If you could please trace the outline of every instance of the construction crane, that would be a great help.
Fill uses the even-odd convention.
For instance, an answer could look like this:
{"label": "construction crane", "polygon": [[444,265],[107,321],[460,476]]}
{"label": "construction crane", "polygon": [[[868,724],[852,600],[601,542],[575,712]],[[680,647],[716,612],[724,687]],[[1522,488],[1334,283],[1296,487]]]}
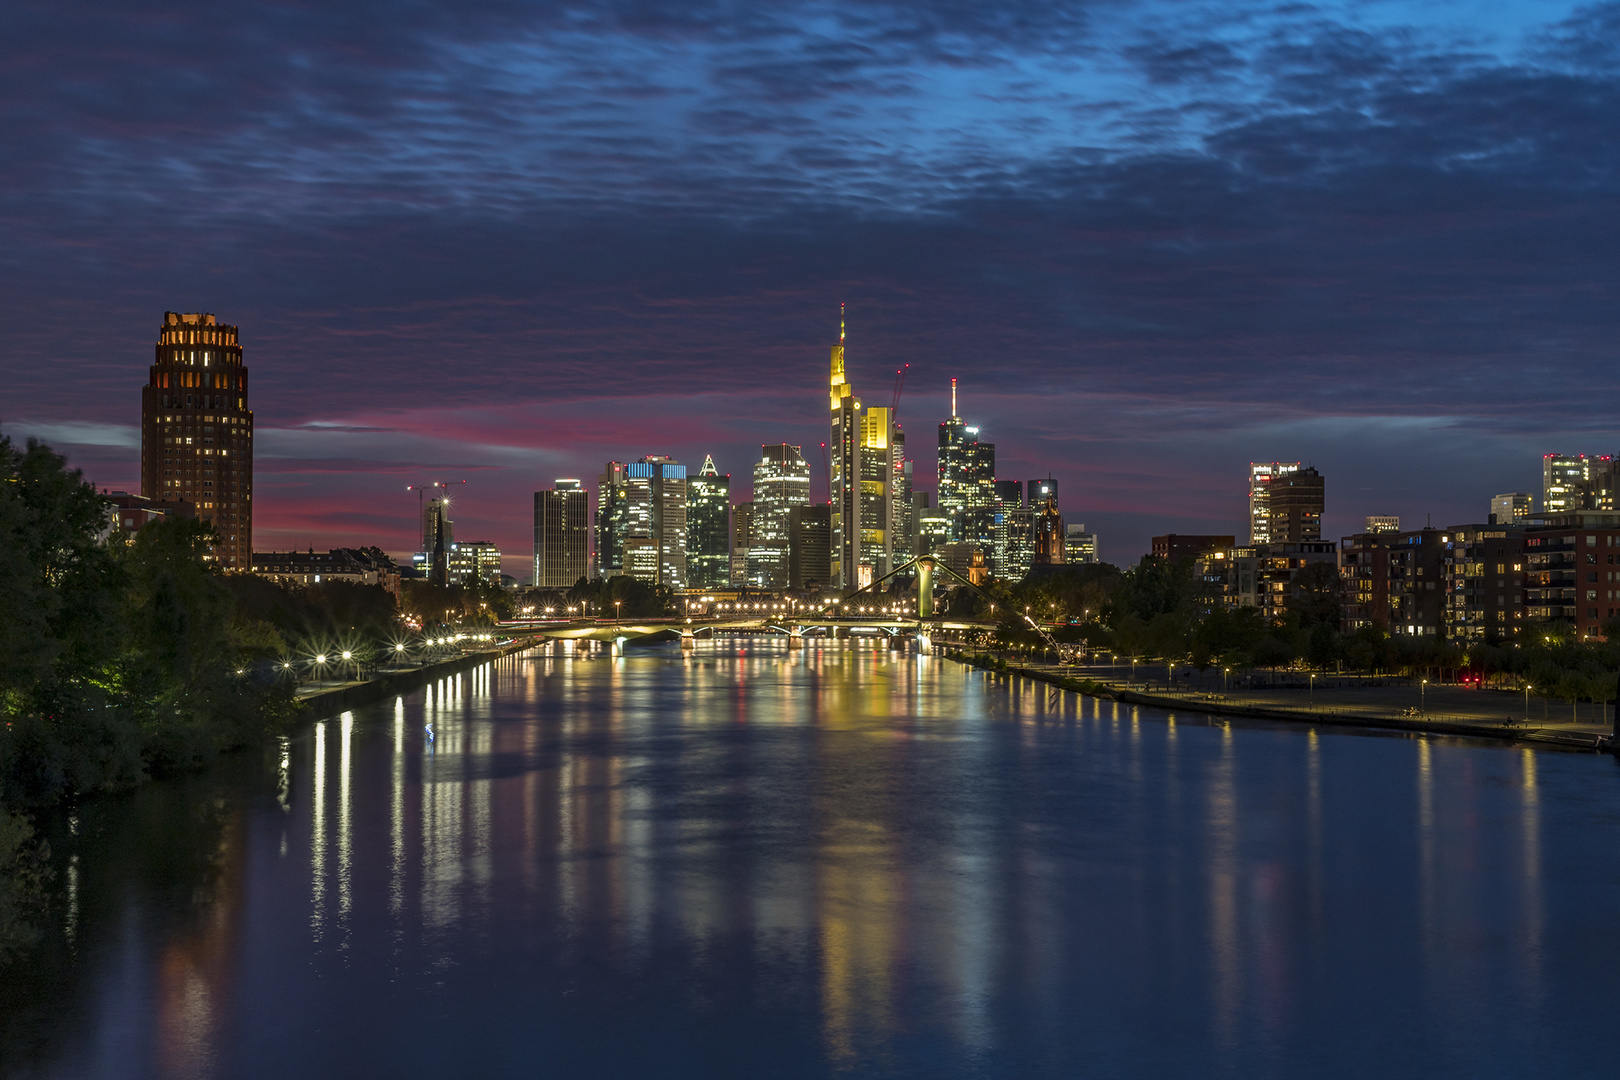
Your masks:
{"label": "construction crane", "polygon": [[909,371],[909,362],[897,370],[891,404],[891,417],[897,420],[899,403],[902,395],[906,376]]}
{"label": "construction crane", "polygon": [[[417,521],[417,529],[421,530],[422,515],[425,510],[425,491],[432,488],[445,489],[454,484],[465,484],[466,480],[457,480],[453,481],[437,481],[407,485],[406,491],[416,490],[419,497],[419,511]],[[449,500],[445,494],[437,497]]]}

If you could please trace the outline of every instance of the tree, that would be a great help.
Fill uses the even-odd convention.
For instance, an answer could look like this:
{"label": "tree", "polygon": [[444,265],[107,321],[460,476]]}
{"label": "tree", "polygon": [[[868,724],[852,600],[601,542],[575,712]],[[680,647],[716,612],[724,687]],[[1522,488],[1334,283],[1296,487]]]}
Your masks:
{"label": "tree", "polygon": [[1318,625],[1326,626],[1336,632],[1341,624],[1342,580],[1335,564],[1326,562],[1310,563],[1294,575],[1289,588],[1287,606],[1290,612],[1296,615],[1301,629],[1309,630]]}
{"label": "tree", "polygon": [[153,522],[128,541],[110,523],[107,502],[56,454],[34,441],[21,453],[0,436],[0,757],[0,800],[22,806],[48,803],[70,794],[114,789],[138,783],[149,770],[194,763],[219,748],[241,743],[278,725],[290,703],[283,693],[255,690],[237,674],[241,654],[232,633],[233,598],[219,571],[205,559],[214,536],[209,526],[180,518]]}

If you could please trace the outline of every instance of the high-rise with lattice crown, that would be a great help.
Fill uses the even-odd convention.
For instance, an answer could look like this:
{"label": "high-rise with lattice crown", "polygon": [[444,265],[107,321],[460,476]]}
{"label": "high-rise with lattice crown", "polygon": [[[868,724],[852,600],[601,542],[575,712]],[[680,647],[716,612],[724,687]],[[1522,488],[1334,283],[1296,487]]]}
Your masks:
{"label": "high-rise with lattice crown", "polygon": [[212,314],[166,313],[142,400],[142,493],[161,509],[212,523],[219,537],[211,555],[226,569],[248,571],[252,564],[252,461],[253,415],[248,406],[248,378],[236,327],[218,323]]}

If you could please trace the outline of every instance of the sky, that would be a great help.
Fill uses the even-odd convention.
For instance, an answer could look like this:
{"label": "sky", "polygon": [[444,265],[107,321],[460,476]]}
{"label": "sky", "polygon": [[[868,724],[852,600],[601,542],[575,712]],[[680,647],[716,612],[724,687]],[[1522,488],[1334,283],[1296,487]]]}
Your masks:
{"label": "sky", "polygon": [[1495,492],[1539,490],[1542,453],[1614,453],[1620,306],[1620,3],[1472,0],[1209,3],[1196,0],[841,2],[647,0],[595,3],[169,3],[12,0],[0,8],[0,378],[0,432],[46,439],[102,488],[139,490],[139,397],[164,311],[206,311],[240,328],[255,415],[255,548],[415,547],[416,482],[457,480],[456,536],[498,542],[517,575],[529,559],[532,492],[561,476],[594,480],[604,462],[662,453],[697,466],[708,453],[744,496],[761,443],[801,443],[822,493],[828,353],[847,302],[849,377],[867,404],[889,404],[896,368],[910,364],[899,411],[922,487],[932,486],[937,427],[958,377],[961,415],[996,446],[1000,477],[1058,477],[1065,518],[1096,530],[1105,560],[1133,563],[1161,531],[1245,534],[1247,463],[1302,459],[1326,476],[1325,535],[1354,532],[1366,514],[1399,514],[1408,527],[1481,521]]}

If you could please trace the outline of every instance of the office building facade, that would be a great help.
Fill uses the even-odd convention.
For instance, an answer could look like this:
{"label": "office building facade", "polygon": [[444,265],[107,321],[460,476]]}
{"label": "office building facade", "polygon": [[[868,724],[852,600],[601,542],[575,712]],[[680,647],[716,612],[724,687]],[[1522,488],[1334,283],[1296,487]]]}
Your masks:
{"label": "office building facade", "polygon": [[625,546],[629,533],[629,505],[628,466],[624,463],[612,461],[606,463],[598,482],[598,494],[596,518],[595,577],[608,578],[624,573],[625,557]]}
{"label": "office building facade", "polygon": [[684,589],[687,584],[687,467],[666,456],[651,455],[626,465],[627,534],[625,539],[623,572],[628,576],[678,589]]}
{"label": "office building facade", "polygon": [[938,509],[948,517],[951,541],[977,545],[989,559],[994,557],[995,444],[981,441],[978,428],[966,425],[957,412],[957,384],[952,379],[952,416],[938,426]]}
{"label": "office building facade", "polygon": [[1534,513],[1534,495],[1527,492],[1513,492],[1493,496],[1488,521],[1500,525],[1509,525],[1525,521]]}
{"label": "office building facade", "polygon": [[1546,454],[1543,459],[1543,515],[1554,515],[1583,510],[1607,511],[1616,509],[1617,470],[1620,464],[1613,456]]}
{"label": "office building facade", "polygon": [[1151,553],[1154,558],[1172,562],[1184,558],[1195,558],[1212,551],[1235,547],[1235,536],[1228,534],[1165,534],[1151,538]]}
{"label": "office building facade", "polygon": [[252,567],[253,485],[253,413],[249,407],[248,376],[236,327],[218,323],[212,314],[166,312],[148,382],[142,391],[142,495],[167,512],[163,504],[213,525],[219,539],[208,555],[226,569],[247,572]]}
{"label": "office building facade", "polygon": [[730,582],[733,587],[742,587],[748,584],[748,559],[751,551],[755,503],[751,500],[735,503],[732,508]]}
{"label": "office building facade", "polygon": [[763,588],[781,589],[787,586],[789,545],[788,518],[792,508],[809,504],[809,468],[798,446],[787,444],[761,446],[761,456],[754,468],[754,492],[748,563],[748,579],[750,584]]}
{"label": "office building facade", "polygon": [[826,504],[793,505],[788,516],[789,555],[788,562],[788,587],[795,590],[817,590],[825,587],[831,560],[831,523],[830,506]]}
{"label": "office building facade", "polygon": [[706,456],[698,472],[688,477],[687,512],[688,529],[687,548],[688,583],[689,588],[714,589],[726,587],[730,583],[731,525],[730,475],[719,474],[711,456]]}
{"label": "office building facade", "polygon": [[1070,565],[1094,563],[1100,561],[1097,533],[1087,530],[1085,523],[1067,523],[1065,527],[1065,560]]}
{"label": "office building facade", "polygon": [[533,498],[533,584],[538,588],[569,589],[590,572],[588,552],[590,529],[589,494],[578,479],[557,479],[553,488],[534,492]]}
{"label": "office building facade", "polygon": [[1313,466],[1295,470],[1274,478],[1270,481],[1267,533],[1271,542],[1294,543],[1313,543],[1321,540],[1321,524],[1325,503],[1325,484],[1322,476]]}
{"label": "office building facade", "polygon": [[829,563],[830,586],[837,591],[854,589],[861,559],[860,540],[861,489],[860,484],[860,422],[861,404],[846,376],[844,307],[841,303],[839,342],[831,351],[829,391],[830,419],[829,443],[829,498],[831,521],[831,548]]}
{"label": "office building facade", "polygon": [[1263,544],[1273,539],[1271,528],[1271,492],[1273,483],[1278,479],[1298,471],[1302,463],[1271,462],[1267,463],[1251,463],[1249,474],[1249,515],[1251,527],[1250,544]]}

